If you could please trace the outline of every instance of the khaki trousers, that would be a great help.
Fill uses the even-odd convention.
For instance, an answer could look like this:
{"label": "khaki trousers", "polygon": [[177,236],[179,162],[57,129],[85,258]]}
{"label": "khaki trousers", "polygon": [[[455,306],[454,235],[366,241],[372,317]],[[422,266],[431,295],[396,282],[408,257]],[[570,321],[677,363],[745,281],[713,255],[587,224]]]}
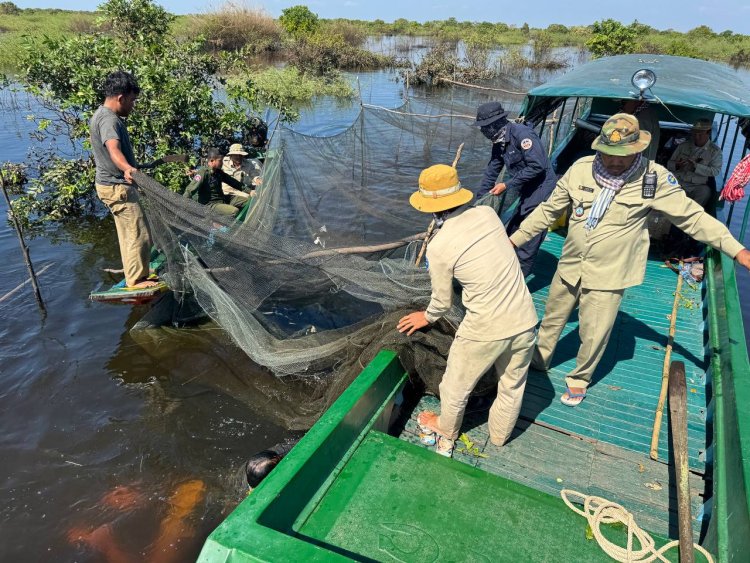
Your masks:
{"label": "khaki trousers", "polygon": [[125,184],[111,185],[102,185],[96,184],[97,195],[113,214],[118,237],[125,278],[127,286],[133,286],[149,276],[149,267],[151,242],[147,224],[139,200],[136,188]]}
{"label": "khaki trousers", "polygon": [[531,366],[536,369],[545,370],[549,369],[552,357],[562,331],[577,303],[579,307],[579,333],[581,341],[576,360],[576,367],[566,377],[567,387],[586,388],[606,348],[619,308],[625,290],[595,290],[581,289],[580,282],[575,286],[568,285],[556,271],[550,285],[548,298],[543,319],[539,331],[538,339]]}
{"label": "khaki trousers", "polygon": [[446,371],[439,387],[441,406],[441,412],[438,422],[439,428],[444,432],[446,437],[454,440],[458,438],[465,410],[470,394],[482,376],[494,363],[499,376],[498,393],[489,413],[488,425],[491,441],[497,445],[502,445],[508,440],[519,415],[535,338],[535,329],[532,328],[515,336],[502,340],[482,342],[470,340],[457,335],[449,352]]}

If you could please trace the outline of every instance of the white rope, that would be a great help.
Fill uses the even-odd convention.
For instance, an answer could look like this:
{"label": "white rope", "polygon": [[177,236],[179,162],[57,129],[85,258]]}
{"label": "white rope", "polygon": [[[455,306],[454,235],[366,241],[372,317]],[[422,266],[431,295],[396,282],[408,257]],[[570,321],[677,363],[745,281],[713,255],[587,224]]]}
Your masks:
{"label": "white rope", "polygon": [[[568,507],[578,514],[586,518],[594,536],[602,550],[615,560],[626,563],[648,563],[654,561],[669,562],[663,554],[674,547],[679,546],[679,541],[675,540],[668,543],[656,550],[653,537],[637,525],[632,514],[622,506],[618,504],[600,497],[587,495],[568,489],[563,489],[560,493],[563,500]],[[601,524],[623,523],[627,529],[627,546],[623,547],[612,542],[605,537],[601,530]],[[713,558],[703,547],[697,544],[693,544],[696,550],[702,554],[709,563],[713,563]],[[641,547],[634,550],[634,538]],[[584,505],[582,510],[575,506],[573,502]]]}

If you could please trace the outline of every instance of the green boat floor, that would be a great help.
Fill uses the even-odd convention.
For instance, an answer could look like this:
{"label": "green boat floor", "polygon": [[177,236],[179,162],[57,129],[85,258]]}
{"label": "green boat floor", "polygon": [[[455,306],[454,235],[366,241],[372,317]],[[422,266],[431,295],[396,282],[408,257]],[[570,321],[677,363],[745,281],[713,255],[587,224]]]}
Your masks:
{"label": "green boat floor", "polygon": [[[655,413],[661,386],[662,370],[677,279],[677,275],[658,260],[649,259],[643,284],[626,290],[607,350],[595,373],[586,398],[578,407],[569,408],[558,401],[565,390],[564,376],[573,369],[579,344],[577,313],[572,315],[560,339],[548,373],[530,371],[521,416],[528,420],[535,420],[577,435],[648,455]],[[707,338],[701,289],[683,284],[677,315],[672,361],[684,361],[688,388],[688,438],[690,468],[701,473],[705,470],[706,450],[706,374],[708,369]],[[534,274],[527,280],[539,317],[543,317],[549,286],[564,240],[558,233],[549,233],[538,256]],[[667,460],[669,455],[668,424],[668,409],[665,404],[659,446],[659,460]]]}
{"label": "green boat floor", "polygon": [[[298,534],[317,544],[356,560],[420,562],[429,561],[550,561],[610,561],[595,541],[585,539],[586,520],[566,507],[560,499],[468,465],[456,462],[377,431],[370,431],[314,510],[298,529]],[[623,530],[609,529],[604,534],[624,545],[625,535]]]}
{"label": "green boat floor", "polygon": [[[585,494],[599,496],[620,504],[633,514],[638,526],[664,537],[678,537],[676,492],[670,485],[674,480],[667,465],[650,459],[647,454],[640,454],[607,443],[578,438],[559,431],[523,420],[519,421],[509,442],[502,448],[493,445],[489,440],[487,424],[487,411],[467,413],[462,429],[478,450],[473,453],[458,451],[454,454],[455,460],[521,483],[538,490],[558,497],[561,489],[572,489]],[[439,410],[439,401],[435,397],[425,396],[414,410],[399,438],[419,446],[436,456],[433,447],[424,446],[419,441],[416,414],[423,410]],[[696,517],[702,513],[704,482],[700,475],[691,473],[689,478],[691,498],[694,538],[698,541],[701,524]],[[461,442],[457,442],[457,450],[465,449]]]}

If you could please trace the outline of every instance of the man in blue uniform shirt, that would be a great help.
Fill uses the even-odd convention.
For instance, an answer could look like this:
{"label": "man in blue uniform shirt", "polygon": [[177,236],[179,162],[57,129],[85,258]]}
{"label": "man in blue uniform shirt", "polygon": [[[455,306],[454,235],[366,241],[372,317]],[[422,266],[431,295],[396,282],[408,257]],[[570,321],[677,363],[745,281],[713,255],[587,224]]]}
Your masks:
{"label": "man in blue uniform shirt", "polygon": [[[509,235],[513,234],[525,218],[541,203],[545,201],[556,185],[556,177],[540,139],[532,129],[526,125],[510,122],[507,118],[508,113],[499,102],[489,102],[479,106],[476,120],[473,125],[480,127],[481,133],[493,143],[491,156],[477,194],[477,199],[488,193],[499,196],[507,189],[517,191],[520,199],[517,209],[507,224],[507,231]],[[524,277],[528,276],[531,272],[537,252],[547,234],[544,231],[516,250]],[[508,176],[507,182],[497,183],[497,179],[504,166]]]}

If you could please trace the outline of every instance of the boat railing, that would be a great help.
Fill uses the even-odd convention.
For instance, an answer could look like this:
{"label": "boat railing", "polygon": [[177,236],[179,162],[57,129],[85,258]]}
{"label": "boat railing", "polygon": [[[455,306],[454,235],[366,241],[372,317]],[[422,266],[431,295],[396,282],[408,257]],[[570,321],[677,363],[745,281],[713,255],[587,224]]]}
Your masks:
{"label": "boat railing", "polygon": [[709,421],[713,426],[713,496],[710,502],[711,514],[705,542],[706,547],[718,556],[719,561],[742,561],[750,551],[750,535],[739,531],[750,529],[750,431],[750,367],[739,299],[734,260],[712,249],[707,256],[707,286],[709,333],[711,353],[711,400],[709,406]]}

